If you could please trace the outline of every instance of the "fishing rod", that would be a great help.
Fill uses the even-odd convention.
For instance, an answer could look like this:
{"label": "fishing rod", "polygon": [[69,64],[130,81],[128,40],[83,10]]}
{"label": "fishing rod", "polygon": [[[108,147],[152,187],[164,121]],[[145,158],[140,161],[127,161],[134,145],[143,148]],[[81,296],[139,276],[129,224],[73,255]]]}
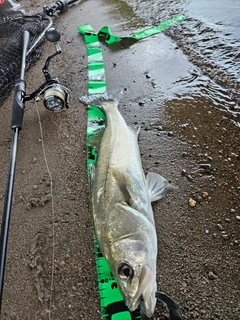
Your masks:
{"label": "fishing rod", "polygon": [[12,142],[8,176],[3,214],[2,219],[0,241],[0,312],[1,310],[2,298],[4,279],[4,275],[6,259],[7,247],[9,229],[12,203],[13,192],[16,161],[18,139],[19,133],[22,129],[25,101],[33,99],[36,101],[42,94],[43,98],[43,103],[46,108],[51,111],[58,111],[69,107],[69,90],[59,82],[57,78],[51,76],[49,69],[49,63],[54,57],[62,52],[58,42],[61,36],[60,32],[57,28],[51,27],[44,33],[47,40],[55,44],[56,52],[48,57],[42,70],[45,77],[45,83],[40,86],[37,90],[30,94],[26,94],[26,84],[24,79],[27,51],[30,35],[28,31],[24,30],[22,41],[22,55],[20,75],[19,79],[16,81],[14,98],[12,108],[12,120],[11,127],[13,132],[12,135]]}
{"label": "fishing rod", "polygon": [[23,116],[24,108],[24,100],[26,84],[24,80],[25,68],[27,46],[28,44],[30,35],[28,31],[25,31],[23,36],[22,62],[21,67],[20,78],[16,81],[15,92],[13,103],[12,114],[12,145],[11,149],[9,169],[7,185],[5,201],[1,227],[0,248],[0,307],[1,307],[4,273],[5,265],[7,244],[11,210],[12,202],[14,180],[17,148],[18,134],[22,127]]}

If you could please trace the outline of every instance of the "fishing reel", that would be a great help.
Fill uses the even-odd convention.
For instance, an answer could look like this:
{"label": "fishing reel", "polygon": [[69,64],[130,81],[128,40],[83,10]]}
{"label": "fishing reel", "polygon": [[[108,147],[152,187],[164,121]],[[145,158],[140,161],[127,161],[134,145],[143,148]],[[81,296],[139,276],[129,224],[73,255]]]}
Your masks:
{"label": "fishing reel", "polygon": [[45,32],[45,36],[47,40],[55,44],[56,52],[48,57],[42,70],[45,76],[46,82],[40,86],[37,90],[32,93],[25,96],[24,101],[27,101],[33,99],[36,101],[39,99],[40,95],[43,95],[43,104],[48,110],[53,111],[60,111],[65,108],[69,108],[69,96],[70,90],[61,84],[56,77],[52,77],[49,70],[49,66],[50,62],[54,57],[62,52],[60,46],[58,42],[61,36],[60,32],[57,28],[51,27]]}
{"label": "fishing reel", "polygon": [[59,0],[54,4],[50,6],[44,6],[43,8],[43,12],[48,15],[51,16],[53,16],[56,11],[60,11],[60,13],[67,11],[70,5],[77,1],[78,0]]}

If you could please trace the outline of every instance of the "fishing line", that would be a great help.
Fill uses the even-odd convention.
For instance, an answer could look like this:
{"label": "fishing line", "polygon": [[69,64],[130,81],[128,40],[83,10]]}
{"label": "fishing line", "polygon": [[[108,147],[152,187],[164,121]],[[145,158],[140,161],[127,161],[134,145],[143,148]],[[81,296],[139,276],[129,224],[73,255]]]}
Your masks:
{"label": "fishing line", "polygon": [[42,124],[41,119],[36,100],[35,101],[35,106],[38,117],[39,126],[40,130],[40,135],[43,153],[44,160],[47,171],[49,177],[50,183],[51,206],[52,214],[52,260],[51,279],[50,291],[49,304],[49,320],[51,320],[52,300],[52,295],[54,283],[54,272],[55,248],[55,229],[54,225],[55,213],[54,203],[53,194],[53,182],[51,173],[49,167],[46,155],[45,146],[43,136]]}

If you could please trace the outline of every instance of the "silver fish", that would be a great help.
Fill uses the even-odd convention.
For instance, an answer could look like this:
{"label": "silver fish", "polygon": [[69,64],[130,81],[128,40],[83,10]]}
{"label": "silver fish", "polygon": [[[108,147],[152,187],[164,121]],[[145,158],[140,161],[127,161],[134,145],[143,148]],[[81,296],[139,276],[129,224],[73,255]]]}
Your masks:
{"label": "silver fish", "polygon": [[115,277],[126,304],[132,312],[138,307],[141,298],[143,298],[147,316],[151,317],[154,312],[156,302],[155,295],[157,289],[156,280],[157,238],[151,202],[161,199],[167,192],[173,188],[163,177],[155,173],[147,173],[146,179],[143,171],[138,143],[138,135],[139,129],[134,130],[128,126],[119,111],[114,101],[94,98],[82,98],[81,101],[98,107],[106,114],[106,127],[97,146],[98,156],[96,167],[92,172],[91,193],[92,210],[97,240],[102,254],[106,259]]}

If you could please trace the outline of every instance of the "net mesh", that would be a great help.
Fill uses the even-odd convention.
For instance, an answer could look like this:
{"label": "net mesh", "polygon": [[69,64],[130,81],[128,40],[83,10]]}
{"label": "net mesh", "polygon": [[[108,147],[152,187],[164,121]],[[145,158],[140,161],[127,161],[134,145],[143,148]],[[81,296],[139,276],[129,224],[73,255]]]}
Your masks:
{"label": "net mesh", "polygon": [[15,84],[16,79],[19,77],[22,51],[22,39],[23,31],[26,30],[30,32],[30,38],[28,46],[28,52],[26,64],[26,70],[30,68],[40,56],[42,52],[40,46],[44,39],[44,31],[51,23],[51,19],[44,14],[42,13],[33,16],[22,16],[8,17],[1,21],[0,22],[0,106],[9,95],[12,88]]}

